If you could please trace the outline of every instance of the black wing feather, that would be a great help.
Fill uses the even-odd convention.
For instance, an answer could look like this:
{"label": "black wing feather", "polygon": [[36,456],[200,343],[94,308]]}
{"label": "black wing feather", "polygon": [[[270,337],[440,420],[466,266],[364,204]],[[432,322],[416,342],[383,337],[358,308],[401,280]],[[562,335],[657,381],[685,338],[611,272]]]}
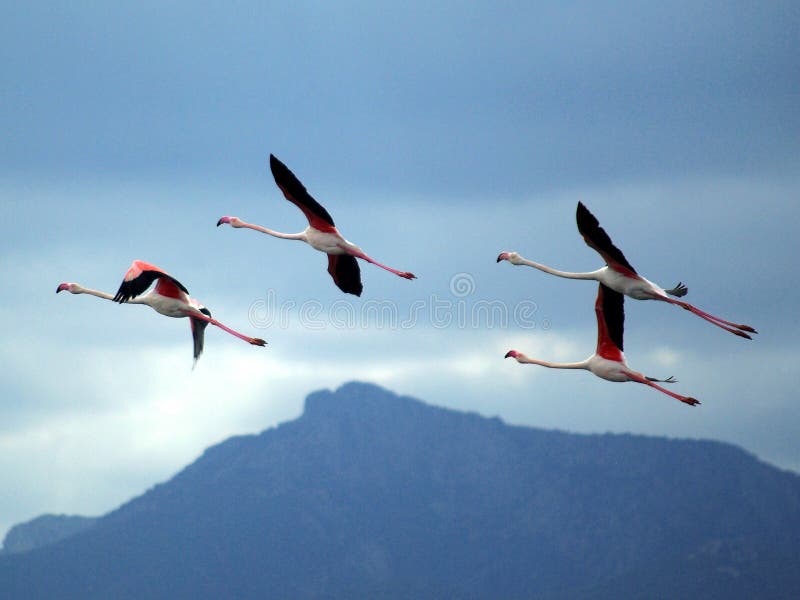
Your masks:
{"label": "black wing feather", "polygon": [[578,202],[576,214],[577,226],[586,243],[603,256],[607,263],[610,259],[628,269],[634,273],[636,272],[632,265],[628,262],[623,253],[613,243],[594,215],[585,207],[582,202]]}
{"label": "black wing feather", "polygon": [[286,165],[279,160],[274,155],[270,154],[270,168],[276,183],[280,187],[287,199],[299,207],[311,221],[312,215],[324,221],[334,228],[335,225],[333,219],[326,209],[313,198],[307,191],[305,187]]}
{"label": "black wing feather", "polygon": [[619,350],[624,352],[623,344],[624,332],[624,296],[602,284],[599,284],[602,297],[602,310],[609,336]]}
{"label": "black wing feather", "polygon": [[354,256],[347,254],[341,255],[328,255],[329,262],[328,271],[338,288],[344,292],[360,296],[363,290],[363,287],[360,276],[360,269],[357,260]]}
{"label": "black wing feather", "polygon": [[[203,320],[190,317],[191,326],[193,338],[193,355],[195,362],[201,355],[204,348],[204,335],[208,322]],[[207,308],[203,307],[198,310],[210,318],[212,313]]]}
{"label": "black wing feather", "polygon": [[123,280],[113,300],[116,302],[123,303],[142,294],[158,279],[163,278],[168,279],[174,283],[179,289],[188,294],[188,290],[178,281],[172,277],[160,271],[150,270],[143,270],[139,276],[129,281]]}

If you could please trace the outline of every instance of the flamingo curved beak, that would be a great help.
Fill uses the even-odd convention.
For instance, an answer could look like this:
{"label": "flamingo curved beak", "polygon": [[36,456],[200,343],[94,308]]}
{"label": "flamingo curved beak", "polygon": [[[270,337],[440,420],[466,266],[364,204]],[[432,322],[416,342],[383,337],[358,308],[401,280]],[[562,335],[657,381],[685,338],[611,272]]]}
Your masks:
{"label": "flamingo curved beak", "polygon": [[498,255],[497,260],[498,263],[504,260],[508,260],[509,256],[509,252],[503,252]]}
{"label": "flamingo curved beak", "polygon": [[232,217],[228,216],[223,216],[218,220],[217,225],[218,226],[222,225],[223,224],[227,224],[231,222]]}
{"label": "flamingo curved beak", "polygon": [[508,357],[514,358],[516,359],[519,353],[515,350],[511,350],[507,352],[504,358],[510,358]]}
{"label": "flamingo curved beak", "polygon": [[69,283],[60,283],[56,290],[56,293],[70,289],[69,288]]}

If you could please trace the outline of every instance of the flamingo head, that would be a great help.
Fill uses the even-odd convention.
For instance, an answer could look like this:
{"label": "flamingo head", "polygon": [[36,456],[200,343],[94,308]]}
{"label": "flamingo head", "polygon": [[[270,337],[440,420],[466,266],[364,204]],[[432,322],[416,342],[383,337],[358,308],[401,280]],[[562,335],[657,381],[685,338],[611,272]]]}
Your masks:
{"label": "flamingo head", "polygon": [[79,293],[80,286],[78,284],[65,282],[58,285],[56,290],[56,294],[62,291],[68,291],[74,294]]}
{"label": "flamingo head", "polygon": [[224,224],[229,224],[233,227],[241,227],[242,221],[238,217],[232,216],[223,216],[217,221],[217,226]]}
{"label": "flamingo head", "polygon": [[506,353],[506,354],[504,358],[513,358],[515,359],[521,354],[515,350],[511,350]]}
{"label": "flamingo head", "polygon": [[504,260],[511,262],[512,264],[516,264],[520,257],[517,252],[503,252],[498,255],[497,260],[498,263]]}

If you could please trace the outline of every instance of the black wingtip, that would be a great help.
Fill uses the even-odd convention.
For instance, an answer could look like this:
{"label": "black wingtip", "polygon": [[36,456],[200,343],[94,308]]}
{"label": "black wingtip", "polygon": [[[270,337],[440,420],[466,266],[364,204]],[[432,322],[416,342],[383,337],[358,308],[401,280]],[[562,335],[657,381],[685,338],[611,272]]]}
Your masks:
{"label": "black wingtip", "polygon": [[270,170],[277,183],[280,178],[282,180],[287,178],[287,172],[292,173],[285,164],[272,154],[270,154]]}
{"label": "black wingtip", "polygon": [[361,297],[363,290],[363,285],[360,281],[355,284],[351,282],[337,282],[334,280],[335,285],[344,293],[354,295],[358,297]]}
{"label": "black wingtip", "polygon": [[578,201],[576,212],[576,217],[579,223],[584,223],[589,226],[593,226],[600,225],[596,218],[582,202]]}

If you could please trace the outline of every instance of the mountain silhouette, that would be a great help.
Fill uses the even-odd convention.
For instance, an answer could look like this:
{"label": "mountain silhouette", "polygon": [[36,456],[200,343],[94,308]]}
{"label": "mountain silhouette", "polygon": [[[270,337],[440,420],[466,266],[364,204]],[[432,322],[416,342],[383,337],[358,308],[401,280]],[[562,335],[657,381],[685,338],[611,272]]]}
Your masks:
{"label": "mountain silhouette", "polygon": [[23,553],[0,555],[0,598],[116,599],[323,598],[757,598],[800,597],[800,476],[769,466],[734,445],[707,441],[674,440],[630,435],[580,435],[505,425],[501,420],[430,406],[370,384],[349,382],[337,390],[311,393],[300,418],[255,435],[233,437],[213,447],[169,481],[155,487],[69,537]]}
{"label": "mountain silhouette", "polygon": [[4,538],[2,552],[13,553],[25,552],[35,548],[46,546],[65,538],[69,537],[94,525],[96,518],[79,516],[61,515],[53,515],[49,514],[40,516],[28,522],[16,525],[10,529]]}

